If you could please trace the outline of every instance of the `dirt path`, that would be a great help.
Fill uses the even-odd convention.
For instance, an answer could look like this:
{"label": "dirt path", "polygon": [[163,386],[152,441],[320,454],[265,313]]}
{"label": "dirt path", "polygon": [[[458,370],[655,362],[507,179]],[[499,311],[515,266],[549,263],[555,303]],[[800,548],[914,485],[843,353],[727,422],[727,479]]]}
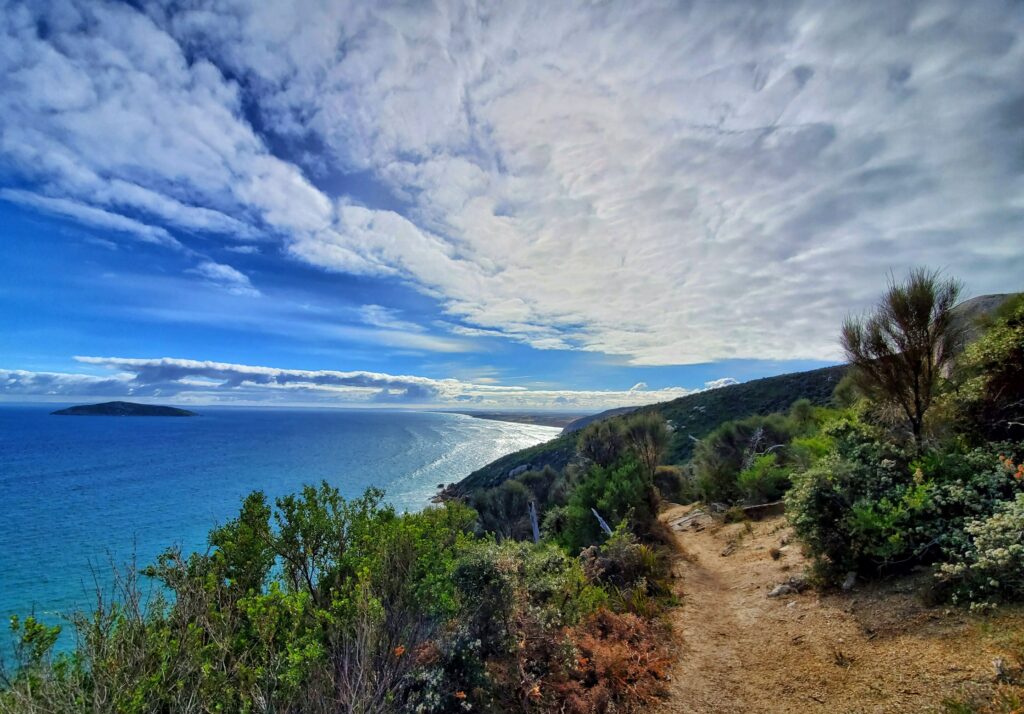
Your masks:
{"label": "dirt path", "polygon": [[961,611],[924,607],[914,593],[921,583],[909,579],[857,588],[850,594],[820,595],[811,590],[773,598],[766,596],[775,586],[803,572],[805,562],[782,517],[773,517],[759,522],[721,526],[699,512],[676,506],[661,516],[674,530],[688,557],[676,563],[681,605],[673,614],[681,654],[673,676],[669,701],[659,711],[666,713],[743,712],[937,712],[943,698],[965,691],[984,693],[992,689],[993,659],[1004,651],[1007,633],[1024,632],[1024,614],[1019,610],[1001,615],[998,621],[978,619]]}

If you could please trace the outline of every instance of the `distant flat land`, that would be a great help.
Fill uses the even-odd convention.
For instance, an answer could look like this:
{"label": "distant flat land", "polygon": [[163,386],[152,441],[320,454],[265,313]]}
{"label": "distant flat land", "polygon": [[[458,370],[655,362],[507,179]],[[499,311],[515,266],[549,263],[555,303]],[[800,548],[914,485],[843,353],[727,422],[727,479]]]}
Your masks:
{"label": "distant flat land", "polygon": [[554,413],[532,412],[477,412],[465,411],[460,413],[477,418],[484,419],[563,428],[569,424],[581,418],[583,415],[579,413]]}
{"label": "distant flat land", "polygon": [[115,401],[97,404],[75,406],[51,412],[54,415],[87,416],[171,416],[175,417],[198,416],[194,412],[173,407],[133,403],[120,401]]}

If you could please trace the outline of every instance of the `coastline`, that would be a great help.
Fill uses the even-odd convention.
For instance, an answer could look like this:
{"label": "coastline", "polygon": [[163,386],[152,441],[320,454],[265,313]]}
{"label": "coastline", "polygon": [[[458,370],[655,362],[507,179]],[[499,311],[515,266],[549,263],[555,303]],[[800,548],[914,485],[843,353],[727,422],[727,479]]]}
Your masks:
{"label": "coastline", "polygon": [[564,428],[569,424],[583,417],[588,416],[588,412],[573,413],[565,412],[554,412],[550,413],[538,412],[489,412],[458,411],[452,412],[480,419],[509,422],[513,423]]}

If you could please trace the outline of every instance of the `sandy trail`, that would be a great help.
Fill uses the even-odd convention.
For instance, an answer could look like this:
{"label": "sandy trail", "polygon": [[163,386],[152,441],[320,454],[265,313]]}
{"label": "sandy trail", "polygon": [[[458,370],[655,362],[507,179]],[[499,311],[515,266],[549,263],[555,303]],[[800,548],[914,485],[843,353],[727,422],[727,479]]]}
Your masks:
{"label": "sandy trail", "polygon": [[[748,524],[718,525],[707,516],[685,507],[674,507],[663,513],[687,555],[675,564],[682,605],[672,614],[681,652],[662,713],[745,712],[938,712],[943,698],[965,691],[985,693],[993,687],[992,659],[1003,651],[1006,632],[1024,632],[1024,617],[1020,609],[1003,613],[998,620],[984,620],[959,610],[924,607],[914,593],[926,575],[856,588],[851,594],[820,595],[812,590],[771,599],[766,593],[792,575],[801,575],[806,564],[781,515]],[[778,560],[771,557],[773,547],[779,550]]]}

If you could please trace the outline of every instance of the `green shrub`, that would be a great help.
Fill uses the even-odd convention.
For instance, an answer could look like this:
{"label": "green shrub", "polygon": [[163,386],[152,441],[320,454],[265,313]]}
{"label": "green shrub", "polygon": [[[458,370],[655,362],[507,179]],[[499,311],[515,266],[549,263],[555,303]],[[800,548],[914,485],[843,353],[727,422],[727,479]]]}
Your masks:
{"label": "green shrub", "polygon": [[651,508],[653,483],[643,468],[634,460],[627,457],[618,463],[608,467],[593,465],[584,475],[571,494],[565,513],[565,527],[559,538],[560,542],[574,552],[585,546],[602,541],[604,537],[600,526],[592,511],[594,508],[612,527],[626,521],[640,532],[647,532],[656,514]]}
{"label": "green shrub", "polygon": [[577,453],[589,461],[601,467],[608,467],[619,461],[625,454],[627,447],[623,426],[621,420],[613,419],[607,419],[587,425],[580,433],[577,440]]}
{"label": "green shrub", "polygon": [[483,531],[493,533],[500,538],[526,539],[532,536],[532,528],[529,518],[529,503],[536,500],[534,494],[521,480],[510,479],[495,487],[476,491],[470,500],[470,505],[478,514],[480,526]]}
{"label": "green shrub", "polygon": [[580,558],[588,578],[599,583],[611,592],[614,609],[619,612],[630,612],[648,617],[658,608],[658,600],[671,596],[671,585],[666,576],[668,572],[668,559],[665,551],[639,541],[636,536],[621,524],[601,546],[591,546],[582,552]]}
{"label": "green shrub", "polygon": [[959,384],[950,399],[961,415],[961,427],[977,440],[1024,439],[1024,295],[1018,295],[1005,303],[985,334],[967,347],[957,366],[956,377]]}
{"label": "green shrub", "polygon": [[[51,655],[60,628],[45,627],[32,618],[14,621],[15,671],[0,670],[0,712],[245,712],[262,711],[383,713],[521,710],[525,701],[542,711],[566,710],[570,698],[611,684],[578,672],[581,632],[598,651],[607,645],[626,658],[629,647],[662,651],[652,627],[630,614],[644,640],[597,636],[587,624],[610,605],[651,618],[658,614],[667,591],[665,558],[621,529],[600,551],[603,565],[599,572],[551,542],[538,544],[473,536],[475,513],[456,502],[414,514],[396,514],[374,489],[349,501],[325,484],[278,500],[272,509],[258,492],[246,498],[238,517],[210,534],[211,551],[186,557],[172,548],[145,572],[164,586],[145,607],[133,570],[125,575],[118,598],[72,619],[80,644],[72,654]],[[625,690],[615,698],[623,706],[631,695]],[[547,688],[549,683],[571,681],[573,686]]]}
{"label": "green shrub", "polygon": [[701,499],[707,502],[733,503],[745,498],[738,482],[740,472],[749,467],[757,456],[777,452],[791,440],[794,430],[793,425],[784,415],[756,416],[722,424],[696,446],[693,461],[697,490]]}
{"label": "green shrub", "polygon": [[879,439],[877,431],[852,417],[832,422],[824,431],[833,444],[832,452],[807,469],[793,474],[793,486],[787,495],[787,513],[798,534],[826,580],[839,580],[849,570],[870,576],[923,563],[932,563],[964,548],[966,522],[992,513],[1000,502],[1012,497],[1017,485],[999,461],[998,452],[1012,453],[1012,445],[993,445],[965,452],[950,450],[927,452],[917,459],[898,446]]}
{"label": "green shrub", "polygon": [[697,494],[692,474],[688,470],[678,466],[661,465],[657,467],[654,477],[654,484],[662,499],[678,503],[690,503],[697,499]]}
{"label": "green shrub", "polygon": [[778,465],[778,455],[773,452],[755,457],[751,465],[740,472],[737,478],[737,486],[743,498],[747,503],[754,504],[765,503],[778,500],[783,495],[790,485],[790,470]]}

